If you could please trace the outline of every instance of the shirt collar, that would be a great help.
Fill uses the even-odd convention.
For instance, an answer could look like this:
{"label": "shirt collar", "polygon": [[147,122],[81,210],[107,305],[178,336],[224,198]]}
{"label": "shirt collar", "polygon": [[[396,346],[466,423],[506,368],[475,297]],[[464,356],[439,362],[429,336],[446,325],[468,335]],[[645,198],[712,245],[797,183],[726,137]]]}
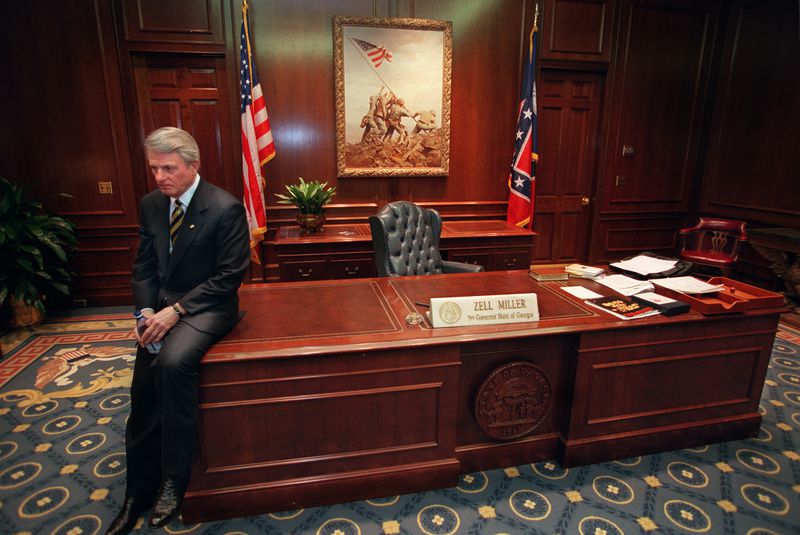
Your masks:
{"label": "shirt collar", "polygon": [[[198,172],[195,177],[193,184],[182,194],[178,198],[186,211],[199,185],[200,180],[200,176]],[[174,198],[170,198],[170,214],[174,208],[176,199]]]}

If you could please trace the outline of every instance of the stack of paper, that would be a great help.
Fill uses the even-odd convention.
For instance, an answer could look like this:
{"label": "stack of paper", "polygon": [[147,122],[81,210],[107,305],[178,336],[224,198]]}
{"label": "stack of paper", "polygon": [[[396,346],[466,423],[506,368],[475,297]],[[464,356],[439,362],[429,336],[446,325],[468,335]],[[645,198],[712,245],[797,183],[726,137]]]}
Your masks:
{"label": "stack of paper", "polygon": [[572,276],[596,280],[598,278],[603,276],[604,272],[603,268],[589,266],[578,264],[571,264],[564,267],[565,272]]}
{"label": "stack of paper", "polygon": [[676,259],[660,259],[644,255],[640,255],[630,259],[621,261],[610,264],[612,266],[624,271],[636,273],[645,276],[652,274],[662,273],[674,268],[677,263]]}
{"label": "stack of paper", "polygon": [[595,281],[612,289],[623,295],[628,296],[634,295],[641,292],[649,291],[653,291],[654,287],[652,283],[648,281],[642,281],[620,274],[606,276]]}
{"label": "stack of paper", "polygon": [[683,276],[681,277],[675,277],[660,279],[656,279],[652,280],[653,283],[672,290],[686,294],[698,294],[711,293],[723,290],[724,284],[713,285],[691,276]]}

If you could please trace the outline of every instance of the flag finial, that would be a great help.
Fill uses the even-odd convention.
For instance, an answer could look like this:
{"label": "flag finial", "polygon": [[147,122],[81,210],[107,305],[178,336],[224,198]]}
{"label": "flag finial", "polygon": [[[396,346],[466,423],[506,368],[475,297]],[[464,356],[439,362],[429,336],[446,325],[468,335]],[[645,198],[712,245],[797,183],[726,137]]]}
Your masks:
{"label": "flag finial", "polygon": [[539,6],[538,1],[535,5],[535,10],[533,26],[534,31],[538,31],[538,26],[539,10]]}

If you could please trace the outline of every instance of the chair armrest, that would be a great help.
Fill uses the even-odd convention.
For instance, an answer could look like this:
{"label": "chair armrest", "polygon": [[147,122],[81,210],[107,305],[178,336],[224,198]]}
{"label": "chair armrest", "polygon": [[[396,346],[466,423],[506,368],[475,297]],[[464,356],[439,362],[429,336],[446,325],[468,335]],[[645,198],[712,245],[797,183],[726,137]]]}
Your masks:
{"label": "chair armrest", "polygon": [[460,262],[448,261],[442,260],[442,269],[443,273],[468,273],[483,272],[484,270],[483,266],[474,264],[464,263]]}
{"label": "chair armrest", "polygon": [[678,230],[680,235],[685,235],[689,234],[693,232],[697,232],[701,230],[701,227],[699,223],[692,227],[689,227]]}

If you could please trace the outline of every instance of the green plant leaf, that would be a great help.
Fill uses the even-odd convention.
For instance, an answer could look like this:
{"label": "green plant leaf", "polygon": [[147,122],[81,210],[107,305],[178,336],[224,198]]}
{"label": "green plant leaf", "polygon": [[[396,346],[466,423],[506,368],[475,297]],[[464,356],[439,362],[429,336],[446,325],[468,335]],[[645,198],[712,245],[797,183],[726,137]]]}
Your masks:
{"label": "green plant leaf", "polygon": [[49,246],[52,251],[57,255],[59,259],[65,262],[67,261],[66,253],[62,247],[57,243],[51,239],[47,236],[43,236],[40,238],[42,242]]}
{"label": "green plant leaf", "polygon": [[60,283],[56,282],[52,282],[51,285],[52,287],[61,293],[68,296],[70,292],[69,288],[67,285]]}
{"label": "green plant leaf", "polygon": [[[34,266],[28,258],[22,257],[21,256],[16,258],[16,264],[22,271],[30,273],[34,272]],[[24,272],[22,275],[25,276]]]}
{"label": "green plant leaf", "polygon": [[278,193],[274,194],[278,199],[278,204],[294,204],[301,213],[316,214],[324,213],[324,206],[330,202],[336,191],[335,187],[328,187],[328,182],[321,183],[318,181],[307,181],[302,177],[298,177],[298,184],[291,184],[285,185],[286,193]]}
{"label": "green plant leaf", "polygon": [[43,311],[45,305],[43,296],[48,292],[69,293],[69,284],[74,277],[68,270],[68,254],[74,250],[77,244],[76,227],[69,220],[44,211],[40,202],[26,200],[25,188],[0,176],[0,294],[4,303],[11,295],[20,302],[29,304]]}
{"label": "green plant leaf", "polygon": [[44,271],[36,271],[35,275],[41,278],[50,281],[54,280],[53,279],[53,277],[48,273]]}
{"label": "green plant leaf", "polygon": [[36,264],[36,269],[42,269],[44,265],[43,255],[40,250],[33,246],[29,245],[20,245],[19,247],[20,251],[27,253],[31,257],[32,257]]}
{"label": "green plant leaf", "polygon": [[69,272],[63,268],[59,267],[54,267],[53,269],[58,279],[69,283],[72,279],[73,275]]}

